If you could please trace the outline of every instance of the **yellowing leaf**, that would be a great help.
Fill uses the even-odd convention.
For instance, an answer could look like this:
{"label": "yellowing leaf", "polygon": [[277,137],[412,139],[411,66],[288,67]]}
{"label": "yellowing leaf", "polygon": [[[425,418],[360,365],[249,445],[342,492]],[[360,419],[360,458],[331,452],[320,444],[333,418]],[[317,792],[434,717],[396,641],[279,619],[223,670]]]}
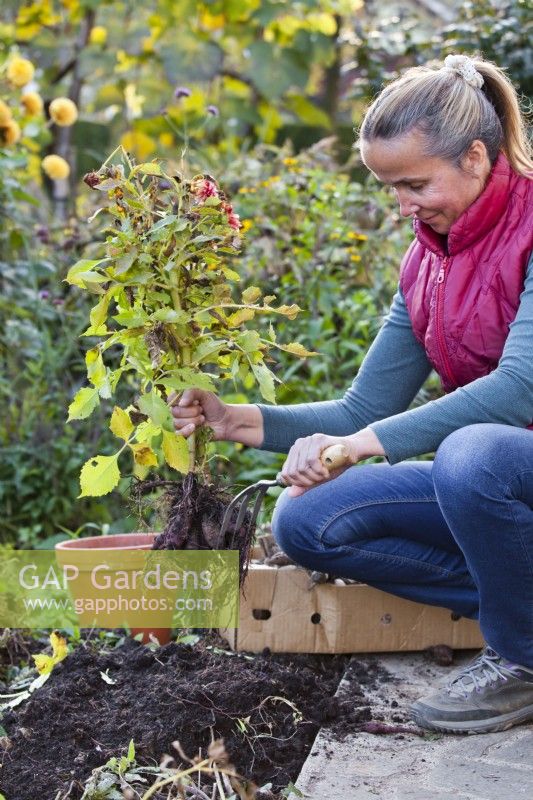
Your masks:
{"label": "yellowing leaf", "polygon": [[122,439],[127,440],[133,431],[134,430],[134,426],[127,412],[118,406],[115,405],[110,422],[110,429],[115,436]]}
{"label": "yellowing leaf", "polygon": [[37,670],[42,675],[50,673],[55,665],[64,659],[68,653],[68,648],[66,639],[59,635],[58,631],[53,631],[50,635],[50,641],[52,648],[52,655],[38,654],[33,656]]}
{"label": "yellowing leaf", "polygon": [[242,302],[247,304],[250,303],[255,303],[261,296],[261,289],[254,286],[252,286],[243,291],[242,296]]}
{"label": "yellowing leaf", "polygon": [[305,357],[319,355],[316,351],[308,351],[301,343],[293,342],[286,345],[282,345],[278,344],[277,346],[284,351],[289,352],[300,357]]}
{"label": "yellowing leaf", "polygon": [[130,447],[134,455],[134,459],[136,463],[142,466],[157,466],[158,462],[156,454],[146,442],[135,444],[130,444]]}
{"label": "yellowing leaf", "polygon": [[101,397],[109,398],[111,394],[107,373],[103,360],[101,350],[97,347],[87,350],[86,357],[86,362],[88,379],[92,383],[94,387],[98,389]]}
{"label": "yellowing leaf", "polygon": [[164,457],[169,466],[185,474],[189,472],[189,456],[187,442],[186,438],[179,434],[163,430],[163,441],[162,445]]}
{"label": "yellowing leaf", "polygon": [[301,309],[297,304],[291,304],[290,306],[284,305],[280,306],[276,311],[281,314],[288,317],[290,320],[295,319],[297,315]]}
{"label": "yellowing leaf", "polygon": [[243,322],[254,318],[255,314],[255,310],[248,308],[244,308],[238,310],[229,316],[227,320],[228,327],[237,327]]}
{"label": "yellowing leaf", "polygon": [[97,389],[93,387],[85,387],[78,391],[68,409],[68,417],[67,422],[77,419],[84,419],[89,417],[99,403],[99,394]]}
{"label": "yellowing leaf", "polygon": [[78,498],[89,496],[101,496],[109,493],[116,487],[120,479],[120,473],[118,467],[118,453],[112,456],[105,456],[99,455],[89,459],[84,465],[81,471],[80,478],[81,493]]}

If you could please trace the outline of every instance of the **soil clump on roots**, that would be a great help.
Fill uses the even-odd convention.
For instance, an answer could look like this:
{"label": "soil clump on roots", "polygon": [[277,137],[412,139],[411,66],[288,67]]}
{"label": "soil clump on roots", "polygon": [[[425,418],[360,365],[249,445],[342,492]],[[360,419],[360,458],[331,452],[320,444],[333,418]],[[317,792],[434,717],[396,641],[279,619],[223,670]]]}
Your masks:
{"label": "soil clump on roots", "polygon": [[248,511],[238,531],[235,526],[238,509],[233,514],[223,541],[220,540],[220,531],[224,515],[232,497],[227,491],[210,484],[202,484],[195,473],[189,472],[181,482],[155,480],[139,481],[132,486],[132,496],[140,504],[142,496],[159,488],[164,488],[165,492],[159,502],[161,516],[166,520],[164,530],[155,540],[153,549],[164,550],[238,550],[240,554],[239,562],[241,586],[245,576],[254,532],[250,524],[251,515]]}
{"label": "soil clump on roots", "polygon": [[[177,739],[187,757],[205,754],[212,739],[222,738],[231,762],[239,773],[259,786],[272,782],[272,797],[297,776],[320,726],[356,728],[371,717],[360,686],[353,684],[349,699],[333,697],[347,660],[341,656],[272,656],[268,653],[251,658],[240,654],[218,651],[208,644],[209,637],[192,646],[174,643],[153,650],[131,639],[115,650],[100,653],[81,646],[55,667],[47,683],[22,705],[6,714],[2,721],[9,737],[0,750],[0,787],[8,800],[48,800],[70,789],[69,800],[79,800],[91,771],[112,757],[122,755],[133,738],[138,764],[158,765],[165,754],[172,755],[178,767],[181,761],[171,743]],[[212,778],[201,775],[201,784],[210,798]],[[374,674],[366,669],[364,682],[371,685]],[[105,672],[115,683],[105,683],[100,674]]]}

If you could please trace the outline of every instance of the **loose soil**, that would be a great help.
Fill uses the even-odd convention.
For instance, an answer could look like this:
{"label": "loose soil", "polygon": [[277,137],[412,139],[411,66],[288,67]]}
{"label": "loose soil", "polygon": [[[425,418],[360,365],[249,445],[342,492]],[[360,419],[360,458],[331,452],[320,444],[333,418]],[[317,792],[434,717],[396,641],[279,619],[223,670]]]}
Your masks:
{"label": "loose soil", "polygon": [[[352,733],[372,718],[361,687],[382,678],[378,666],[353,666],[350,697],[333,697],[348,657],[336,656],[273,656],[267,652],[251,658],[241,654],[216,652],[207,638],[192,646],[173,643],[153,650],[131,639],[112,651],[96,652],[82,645],[55,668],[46,684],[21,706],[7,713],[1,721],[10,738],[1,751],[0,788],[8,800],[53,800],[57,793],[70,791],[69,798],[79,800],[92,769],[125,752],[131,738],[135,742],[137,763],[157,766],[165,754],[178,757],[171,743],[178,739],[185,754],[191,758],[206,751],[212,739],[223,738],[230,760],[241,775],[254,781],[257,787],[272,782],[273,796],[297,777],[320,726]],[[106,672],[115,684],[106,683],[99,673]],[[245,720],[246,732],[240,730],[237,720]],[[300,717],[289,704],[278,698],[284,698],[297,707]],[[210,786],[210,778],[205,778],[205,789]]]}

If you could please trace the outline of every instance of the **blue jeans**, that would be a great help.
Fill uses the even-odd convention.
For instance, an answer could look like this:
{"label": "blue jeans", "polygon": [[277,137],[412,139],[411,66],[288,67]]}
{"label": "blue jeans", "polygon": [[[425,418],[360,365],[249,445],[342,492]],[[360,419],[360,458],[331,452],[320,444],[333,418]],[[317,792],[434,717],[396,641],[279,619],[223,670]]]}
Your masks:
{"label": "blue jeans", "polygon": [[351,578],[411,600],[448,608],[462,616],[479,619],[481,630],[488,645],[513,662],[533,669],[533,431],[499,424],[473,424],[451,433],[438,448],[434,461],[355,465],[330,482],[314,487],[295,499],[283,492],[277,502],[272,521],[274,535],[281,548],[298,564],[337,576]]}

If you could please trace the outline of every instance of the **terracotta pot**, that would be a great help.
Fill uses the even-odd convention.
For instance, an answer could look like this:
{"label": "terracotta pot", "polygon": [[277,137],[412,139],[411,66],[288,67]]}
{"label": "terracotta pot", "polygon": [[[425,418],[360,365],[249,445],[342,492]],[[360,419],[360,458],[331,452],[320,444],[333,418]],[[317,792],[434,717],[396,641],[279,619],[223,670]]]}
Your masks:
{"label": "terracotta pot", "polygon": [[[151,550],[154,540],[158,533],[129,533],[125,534],[101,535],[67,540],[56,544],[54,548],[64,554],[70,551],[96,550],[109,551],[118,549],[125,550]],[[140,633],[144,634],[141,642],[146,643],[151,642],[150,634],[156,637],[161,645],[169,643],[171,636],[171,628],[131,628],[131,636],[133,637]]]}

